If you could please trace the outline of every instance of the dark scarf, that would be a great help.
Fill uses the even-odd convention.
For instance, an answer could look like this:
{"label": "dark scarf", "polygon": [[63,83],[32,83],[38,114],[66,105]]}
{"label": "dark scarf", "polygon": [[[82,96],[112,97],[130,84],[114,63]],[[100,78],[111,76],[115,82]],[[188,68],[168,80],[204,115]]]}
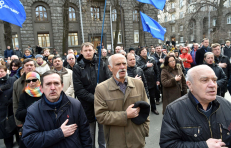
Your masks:
{"label": "dark scarf", "polygon": [[14,76],[17,72],[17,70],[11,70],[10,77]]}
{"label": "dark scarf", "polygon": [[95,64],[95,55],[92,60],[88,60],[83,57],[83,59],[84,63],[93,64]]}
{"label": "dark scarf", "polygon": [[0,82],[4,82],[7,81],[7,80],[9,77],[7,73],[6,76],[5,76],[1,78],[0,77]]}
{"label": "dark scarf", "polygon": [[63,74],[64,75],[68,73],[66,69],[63,67],[61,71],[57,71],[56,69],[53,69],[59,73],[63,78]]}
{"label": "dark scarf", "polygon": [[53,109],[57,109],[58,110],[61,104],[62,99],[62,95],[61,93],[59,100],[57,102],[53,102],[53,103],[48,100],[44,94],[43,96],[45,101],[47,105]]}
{"label": "dark scarf", "polygon": [[23,56],[26,58],[31,58],[33,56],[31,55],[27,56],[25,55]]}

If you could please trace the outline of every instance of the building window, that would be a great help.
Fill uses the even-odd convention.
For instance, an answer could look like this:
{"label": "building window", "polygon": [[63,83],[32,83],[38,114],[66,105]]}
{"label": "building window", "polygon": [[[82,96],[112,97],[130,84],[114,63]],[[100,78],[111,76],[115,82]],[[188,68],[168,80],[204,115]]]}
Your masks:
{"label": "building window", "polygon": [[37,6],[35,10],[36,18],[37,21],[47,21],[48,19],[46,8],[42,6]]}
{"label": "building window", "polygon": [[181,43],[184,42],[184,37],[180,37],[180,41]]}
{"label": "building window", "polygon": [[179,7],[182,8],[183,6],[183,0],[179,0]]}
{"label": "building window", "polygon": [[100,8],[98,7],[92,7],[90,8],[91,12],[91,16],[92,20],[100,20]]}
{"label": "building window", "polygon": [[230,14],[227,18],[227,24],[231,24],[231,16]]}
{"label": "building window", "polygon": [[171,28],[173,33],[174,31],[175,33],[175,26],[172,26]]}
{"label": "building window", "polygon": [[134,10],[133,13],[133,21],[139,21],[139,14],[138,10]]}
{"label": "building window", "polygon": [[68,36],[68,46],[77,46],[78,44],[78,34],[76,33],[69,33]]}
{"label": "building window", "polygon": [[180,31],[183,31],[183,25],[180,26]]}
{"label": "building window", "polygon": [[164,21],[167,22],[167,16],[165,16]]}
{"label": "building window", "polygon": [[69,21],[76,21],[76,16],[75,9],[73,7],[69,7]]}
{"label": "building window", "polygon": [[18,35],[16,34],[14,35],[12,35],[12,41],[14,50],[16,47],[17,46],[19,46],[18,39]]}
{"label": "building window", "polygon": [[171,19],[173,21],[175,21],[175,14],[172,14]]}
{"label": "building window", "polygon": [[216,19],[213,19],[212,24],[214,26],[216,26]]}
{"label": "building window", "polygon": [[139,31],[138,30],[134,30],[134,43],[139,43]]}
{"label": "building window", "polygon": [[229,30],[228,32],[228,36],[230,39],[231,35],[231,30]]}
{"label": "building window", "polygon": [[171,8],[175,8],[175,3],[171,3]]}
{"label": "building window", "polygon": [[179,18],[183,18],[183,12],[180,12],[179,16],[181,17]]}
{"label": "building window", "polygon": [[115,8],[113,11],[112,9],[112,21],[116,21],[117,19],[117,12]]}
{"label": "building window", "polygon": [[[117,44],[122,44],[122,34],[120,30],[118,33],[118,39]],[[114,38],[112,39],[115,39],[115,31],[113,32],[113,36]]]}
{"label": "building window", "polygon": [[50,47],[50,39],[49,34],[38,34],[38,42],[41,47]]}

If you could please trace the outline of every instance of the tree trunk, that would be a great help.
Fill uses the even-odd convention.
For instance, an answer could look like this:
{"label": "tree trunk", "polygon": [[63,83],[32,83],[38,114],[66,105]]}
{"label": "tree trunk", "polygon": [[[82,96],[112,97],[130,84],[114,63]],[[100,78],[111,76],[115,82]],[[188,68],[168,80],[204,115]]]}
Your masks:
{"label": "tree trunk", "polygon": [[222,30],[221,25],[223,13],[224,4],[225,0],[220,0],[220,2],[217,8],[217,13],[216,24],[216,28],[215,35],[213,39],[213,42],[219,43],[220,39],[222,35]]}
{"label": "tree trunk", "polygon": [[12,38],[12,33],[11,24],[7,22],[3,21],[4,25],[4,27],[5,35],[4,33],[5,41],[6,46],[10,46],[11,48],[12,49],[13,49]]}
{"label": "tree trunk", "polygon": [[118,0],[116,0],[116,10],[117,14],[116,25],[115,35],[114,40],[114,52],[115,54],[115,49],[117,45],[118,41],[118,36],[120,25],[121,17],[120,8]]}
{"label": "tree trunk", "polygon": [[[141,17],[139,15],[139,45],[141,46],[145,46],[147,45],[143,45],[145,44],[144,41],[144,33],[142,25]],[[143,10],[142,9],[144,5],[145,4],[140,3],[138,7],[138,10],[139,12]]]}
{"label": "tree trunk", "polygon": [[63,40],[62,51],[63,53],[67,52],[68,46],[68,41],[69,25],[69,0],[65,0],[64,6],[62,7],[64,7],[63,12]]}

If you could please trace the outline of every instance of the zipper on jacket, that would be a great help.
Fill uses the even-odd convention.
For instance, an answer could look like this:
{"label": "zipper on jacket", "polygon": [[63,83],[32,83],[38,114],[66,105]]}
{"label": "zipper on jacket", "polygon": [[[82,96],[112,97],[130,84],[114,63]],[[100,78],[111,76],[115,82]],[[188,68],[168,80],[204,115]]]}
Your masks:
{"label": "zipper on jacket", "polygon": [[211,138],[213,138],[212,130],[211,127],[210,118],[220,107],[219,105],[218,109],[213,112],[209,117],[209,120],[206,115],[201,112],[198,108],[198,104],[197,107],[198,112],[199,112],[205,116],[209,124],[210,134],[211,132]]}
{"label": "zipper on jacket", "polygon": [[57,118],[56,108],[55,106],[54,112],[56,116],[56,120]]}
{"label": "zipper on jacket", "polygon": [[223,141],[222,138],[222,131],[221,124],[219,124],[220,128],[220,136],[222,141]]}
{"label": "zipper on jacket", "polygon": [[182,127],[180,128],[184,129],[197,128],[198,128],[198,134],[200,134],[200,126],[196,127]]}

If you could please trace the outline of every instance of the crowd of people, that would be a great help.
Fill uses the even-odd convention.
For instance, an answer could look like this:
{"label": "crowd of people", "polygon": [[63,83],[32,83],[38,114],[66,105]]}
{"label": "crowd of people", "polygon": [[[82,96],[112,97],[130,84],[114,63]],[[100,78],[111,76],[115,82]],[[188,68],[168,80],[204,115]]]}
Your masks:
{"label": "crowd of people", "polygon": [[[99,60],[100,43],[96,50],[91,42],[86,42],[81,45],[80,54],[71,49],[61,57],[55,49],[52,55],[49,48],[42,49],[38,44],[35,51],[29,46],[23,52],[17,48],[14,52],[9,45],[4,52],[4,58],[0,59],[0,121],[11,115],[16,127],[9,133],[5,128],[0,127],[0,138],[4,140],[6,148],[13,148],[14,134],[20,148],[65,148],[75,147],[94,148],[97,140],[100,148],[145,148],[145,139],[152,130],[149,126],[150,122],[149,118],[150,112],[159,115],[156,105],[163,104],[162,114],[164,114],[160,136],[160,147],[166,148],[171,147],[177,148],[190,147],[231,147],[231,103],[223,98],[228,89],[231,93],[231,66],[230,62],[231,56],[231,50],[230,41],[227,41],[224,47],[217,43],[210,44],[206,37],[200,44],[194,43],[192,47],[181,45],[177,48],[175,43],[167,41],[166,44],[147,47],[130,48],[126,51],[123,47],[117,46],[114,54],[102,46],[100,59]],[[98,131],[95,130],[98,125]]]}

